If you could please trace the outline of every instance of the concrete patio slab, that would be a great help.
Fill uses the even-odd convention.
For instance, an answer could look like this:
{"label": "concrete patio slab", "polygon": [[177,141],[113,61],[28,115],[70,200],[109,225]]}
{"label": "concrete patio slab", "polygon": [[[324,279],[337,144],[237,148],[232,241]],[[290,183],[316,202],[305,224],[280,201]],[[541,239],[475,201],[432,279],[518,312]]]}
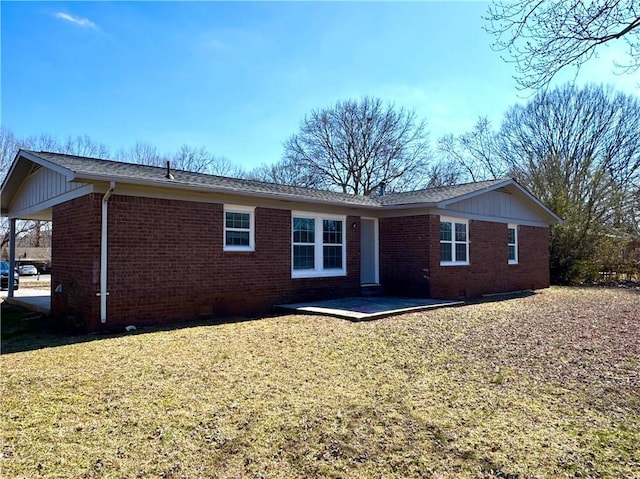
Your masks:
{"label": "concrete patio slab", "polygon": [[330,300],[301,303],[277,305],[278,308],[300,312],[328,315],[354,320],[369,320],[409,312],[464,304],[464,301],[440,300],[415,298],[385,297],[353,297]]}
{"label": "concrete patio slab", "polygon": [[51,299],[49,294],[43,294],[43,290],[34,289],[20,288],[15,294],[20,296],[8,297],[4,294],[1,296],[6,303],[17,306],[46,315],[50,314],[51,304]]}

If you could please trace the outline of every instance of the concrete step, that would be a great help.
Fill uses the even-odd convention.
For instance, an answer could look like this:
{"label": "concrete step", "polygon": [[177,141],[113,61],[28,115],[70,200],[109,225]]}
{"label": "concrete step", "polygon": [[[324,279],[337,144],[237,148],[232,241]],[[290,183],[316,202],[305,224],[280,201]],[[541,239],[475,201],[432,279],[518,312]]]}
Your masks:
{"label": "concrete step", "polygon": [[365,284],[361,286],[361,296],[367,297],[380,296],[384,296],[385,292],[384,288],[379,284]]}

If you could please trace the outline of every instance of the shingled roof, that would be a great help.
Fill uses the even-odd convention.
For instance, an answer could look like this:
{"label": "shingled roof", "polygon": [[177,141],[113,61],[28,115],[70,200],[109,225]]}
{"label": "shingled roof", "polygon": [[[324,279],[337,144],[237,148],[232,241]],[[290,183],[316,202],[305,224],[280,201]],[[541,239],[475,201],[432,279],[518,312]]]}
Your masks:
{"label": "shingled roof", "polygon": [[448,186],[444,186],[406,192],[392,193],[378,198],[383,206],[395,206],[417,204],[431,204],[433,205],[472,194],[476,194],[484,190],[489,191],[513,182],[513,180],[506,178]]}
{"label": "shingled roof", "polygon": [[382,196],[374,195],[365,196],[277,184],[252,180],[240,179],[172,169],[172,178],[166,178],[166,168],[117,161],[49,152],[22,150],[26,154],[40,159],[57,167],[58,171],[66,175],[70,181],[110,181],[194,189],[204,189],[213,191],[245,194],[260,193],[297,199],[312,198],[330,202],[356,206],[372,206],[422,204],[434,204],[486,189],[489,190],[498,185],[513,181],[506,178],[481,182],[439,187],[407,192],[389,193]]}
{"label": "shingled roof", "polygon": [[282,199],[299,200],[312,199],[353,206],[375,206],[381,204],[376,198],[343,193],[242,179],[171,169],[172,178],[167,178],[165,167],[150,166],[49,152],[25,151],[24,152],[66,170],[60,172],[66,175],[70,181],[109,181],[200,190],[222,193],[233,193],[263,196],[276,196]]}
{"label": "shingled roof", "polygon": [[[426,189],[414,191],[365,196],[299,187],[171,169],[171,177],[167,177],[166,168],[50,152],[20,150],[2,184],[2,194],[10,197],[17,193],[19,185],[31,169],[28,162],[55,170],[69,181],[81,183],[109,182],[244,196],[308,203],[319,203],[369,209],[428,207],[444,207],[450,203],[460,201],[487,192],[503,189],[527,198],[545,211],[552,220],[562,221],[513,179],[507,178]],[[3,212],[10,199],[2,198]]]}

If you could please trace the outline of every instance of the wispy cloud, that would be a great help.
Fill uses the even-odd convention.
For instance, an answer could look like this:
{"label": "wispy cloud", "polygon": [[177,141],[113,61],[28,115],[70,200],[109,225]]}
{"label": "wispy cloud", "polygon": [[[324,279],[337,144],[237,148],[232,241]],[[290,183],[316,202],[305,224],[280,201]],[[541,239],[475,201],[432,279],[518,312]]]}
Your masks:
{"label": "wispy cloud", "polygon": [[97,25],[90,20],[86,18],[79,17],[62,12],[55,13],[55,17],[65,21],[67,21],[82,27],[96,29]]}

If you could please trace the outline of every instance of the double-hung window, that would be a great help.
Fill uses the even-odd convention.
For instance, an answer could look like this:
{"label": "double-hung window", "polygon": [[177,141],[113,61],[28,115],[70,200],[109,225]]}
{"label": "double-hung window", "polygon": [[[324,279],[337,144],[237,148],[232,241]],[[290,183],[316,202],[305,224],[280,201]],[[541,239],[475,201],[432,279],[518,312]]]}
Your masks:
{"label": "double-hung window", "polygon": [[447,218],[441,218],[440,223],[440,264],[445,266],[450,265],[469,265],[469,251],[468,224],[467,220]]}
{"label": "double-hung window", "polygon": [[224,210],[224,251],[254,251],[255,247],[254,240],[254,214],[255,208],[251,207],[239,206],[225,205]]}
{"label": "double-hung window", "polygon": [[316,266],[315,259],[315,218],[293,217],[293,271],[315,271]]}
{"label": "double-hung window", "polygon": [[292,277],[297,278],[308,277],[337,276],[346,275],[346,266],[345,217],[330,216],[298,212],[294,212],[292,216]]}
{"label": "double-hung window", "polygon": [[508,227],[508,264],[518,264],[518,242],[517,225],[509,224]]}

